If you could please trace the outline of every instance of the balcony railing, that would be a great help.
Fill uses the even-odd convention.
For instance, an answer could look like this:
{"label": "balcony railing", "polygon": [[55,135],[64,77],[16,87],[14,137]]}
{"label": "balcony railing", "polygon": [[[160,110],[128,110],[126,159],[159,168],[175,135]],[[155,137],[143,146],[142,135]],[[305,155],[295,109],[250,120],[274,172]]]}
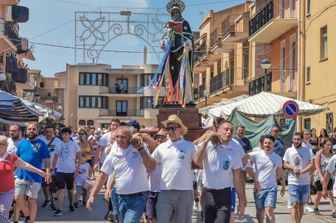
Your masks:
{"label": "balcony railing", "polygon": [[270,3],[269,3],[263,8],[254,16],[250,19],[249,24],[249,36],[251,36],[257,32],[271,20],[274,18],[274,4],[272,0]]}
{"label": "balcony railing", "polygon": [[121,88],[116,86],[114,87],[109,87],[109,88],[105,90],[105,88],[100,90],[100,93],[102,94],[106,93],[104,94],[141,94],[139,93],[138,93],[138,89],[137,87],[133,87]]}
{"label": "balcony railing", "polygon": [[221,36],[222,38],[220,31],[219,33],[217,29],[216,29],[211,33],[210,38],[210,43],[211,49],[215,47],[216,46],[222,45],[221,44],[221,38],[222,40]]}
{"label": "balcony railing", "polygon": [[230,33],[236,32],[235,31],[235,24],[231,21],[229,20],[234,19],[230,16],[223,21],[221,27],[222,25],[222,36],[225,36],[229,34]]}
{"label": "balcony railing", "polygon": [[128,116],[139,117],[143,117],[144,115],[144,111],[142,110],[130,110],[124,111],[112,110],[108,110],[108,116],[121,116],[123,117]]}
{"label": "balcony railing", "polygon": [[260,77],[258,77],[250,81],[249,86],[249,95],[254,95],[259,93],[263,91],[268,91],[268,92],[272,91],[272,72],[267,73],[267,74]]}
{"label": "balcony railing", "polygon": [[203,43],[199,46],[201,47],[198,47],[195,51],[194,58],[194,62],[196,62],[205,56],[207,52],[207,46],[206,42]]}
{"label": "balcony railing", "polygon": [[195,100],[197,100],[204,97],[204,93],[205,89],[204,85],[200,85],[200,86],[194,89],[194,96]]}
{"label": "balcony railing", "polygon": [[234,81],[234,74],[233,69],[228,69],[226,70],[214,77],[210,80],[210,94],[216,93],[216,92],[224,89],[229,86],[233,85]]}

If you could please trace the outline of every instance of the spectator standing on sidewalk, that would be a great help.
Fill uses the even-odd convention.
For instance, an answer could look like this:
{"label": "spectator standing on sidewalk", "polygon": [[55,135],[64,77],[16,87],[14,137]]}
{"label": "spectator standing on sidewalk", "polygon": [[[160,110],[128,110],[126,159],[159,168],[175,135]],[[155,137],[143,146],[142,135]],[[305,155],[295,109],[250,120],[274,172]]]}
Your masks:
{"label": "spectator standing on sidewalk", "polygon": [[[23,169],[19,169],[15,183],[15,199],[17,206],[21,209],[24,214],[26,221],[35,222],[36,215],[37,209],[37,203],[38,193],[41,187],[42,180],[40,175]],[[46,144],[39,138],[38,123],[29,123],[27,127],[27,134],[29,141],[22,141],[16,153],[22,160],[30,164],[40,170],[43,161],[45,163],[46,175],[46,182],[49,183],[51,178],[50,177],[50,161],[49,163],[50,154]],[[28,205],[25,199],[26,195],[28,198]],[[25,145],[21,144],[24,143]]]}
{"label": "spectator standing on sidewalk", "polygon": [[[336,181],[334,178],[333,192],[332,194],[330,190],[328,190],[328,183],[330,182],[330,178],[333,178],[336,174],[336,154],[334,154],[330,160],[327,166],[327,170],[324,177],[323,182],[323,191],[322,193],[325,198],[328,196],[329,198],[333,197],[334,201],[335,204],[336,202]],[[336,218],[336,209],[334,206],[334,209],[332,211],[332,217],[335,218]]]}
{"label": "spectator standing on sidewalk", "polygon": [[[330,138],[326,138],[321,143],[321,148],[316,154],[315,162],[316,172],[314,177],[315,185],[317,189],[317,193],[314,204],[314,212],[316,215],[320,215],[319,209],[318,208],[322,197],[322,193],[325,175],[327,171],[327,166],[330,161],[333,154],[332,145],[332,139]],[[327,183],[327,185],[328,197],[331,208],[331,210],[335,210],[335,206],[334,201],[332,195],[334,176],[332,176]]]}
{"label": "spectator standing on sidewalk", "polygon": [[304,212],[304,205],[306,204],[308,197],[310,188],[310,184],[309,173],[313,167],[313,157],[311,153],[308,148],[302,146],[303,137],[301,133],[297,132],[298,133],[294,133],[292,141],[293,143],[292,147],[288,148],[283,158],[285,170],[286,168],[289,172],[288,177],[288,187],[289,199],[292,205],[291,214],[292,222],[296,223],[300,223]]}
{"label": "spectator standing on sidewalk", "polygon": [[236,139],[243,148],[246,154],[247,153],[252,151],[252,147],[249,139],[245,137],[245,126],[241,125],[239,125],[239,127],[238,125],[236,129],[237,131],[237,136],[234,137],[234,139]]}
{"label": "spectator standing on sidewalk", "polygon": [[233,128],[232,123],[225,121],[220,124],[217,132],[208,132],[204,140],[199,146],[199,148],[193,158],[196,165],[203,168],[203,185],[204,185],[201,197],[202,208],[205,222],[210,223],[219,222],[230,223],[231,207],[231,188],[234,186],[238,195],[239,200],[238,209],[238,214],[243,215],[246,207],[246,198],[243,189],[243,184],[241,184],[241,174],[242,162],[239,156],[230,145],[230,142],[232,138]]}
{"label": "spectator standing on sidewalk", "polygon": [[130,127],[121,127],[116,130],[116,143],[114,143],[110,152],[101,169],[101,172],[95,183],[94,187],[87,202],[87,208],[91,211],[91,206],[97,194],[98,193],[110,174],[114,173],[118,198],[118,212],[119,222],[124,223],[138,223],[145,209],[146,201],[146,194],[148,190],[148,185],[147,172],[150,172],[154,170],[157,162],[151,157],[147,148],[143,144],[142,139],[138,136],[132,138],[132,132]]}
{"label": "spectator standing on sidewalk", "polygon": [[169,223],[174,212],[174,221],[181,223],[192,223],[193,195],[193,178],[194,174],[192,168],[193,156],[196,151],[195,145],[191,142],[184,140],[183,135],[187,134],[188,128],[184,125],[179,117],[176,114],[168,116],[168,120],[162,122],[166,129],[169,139],[165,142],[159,145],[152,154],[152,157],[162,164],[161,184],[161,190],[158,197],[157,207],[157,222],[162,223]]}
{"label": "spectator standing on sidewalk", "polygon": [[285,151],[284,144],[281,138],[280,137],[280,131],[278,127],[273,127],[271,131],[271,134],[274,138],[275,139],[273,152],[274,152],[279,155],[279,156],[283,158],[285,153]]}
{"label": "spectator standing on sidewalk", "polygon": [[277,180],[281,178],[282,188],[280,194],[282,197],[285,193],[285,187],[284,173],[282,167],[282,160],[280,156],[273,152],[274,141],[274,137],[270,135],[266,135],[263,139],[263,150],[255,152],[249,153],[250,160],[254,167],[256,171],[257,179],[260,183],[261,189],[260,191],[254,191],[255,204],[257,211],[256,215],[259,223],[263,223],[264,219],[265,211],[268,222],[275,223],[275,219],[274,210],[276,208],[277,196]]}
{"label": "spectator standing on sidewalk", "polygon": [[80,152],[78,144],[73,140],[71,140],[71,134],[72,132],[70,128],[64,128],[61,135],[64,143],[61,150],[57,151],[54,157],[53,164],[53,174],[55,174],[56,184],[58,190],[57,193],[57,204],[58,202],[57,208],[59,209],[54,212],[54,216],[62,216],[63,214],[64,197],[65,191],[65,187],[66,185],[68,195],[69,203],[69,211],[74,212],[73,200],[74,195],[73,191],[74,185],[74,174],[76,170],[76,162],[77,160],[81,163],[82,158]]}

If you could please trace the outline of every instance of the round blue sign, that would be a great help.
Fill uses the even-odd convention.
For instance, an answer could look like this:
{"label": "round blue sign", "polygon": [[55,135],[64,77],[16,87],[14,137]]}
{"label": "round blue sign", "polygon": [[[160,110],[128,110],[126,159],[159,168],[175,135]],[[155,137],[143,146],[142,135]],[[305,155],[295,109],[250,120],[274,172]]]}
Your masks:
{"label": "round blue sign", "polygon": [[283,104],[282,111],[284,115],[287,119],[294,118],[296,118],[299,112],[299,107],[297,103],[293,100],[289,100],[291,101],[287,101],[284,105]]}

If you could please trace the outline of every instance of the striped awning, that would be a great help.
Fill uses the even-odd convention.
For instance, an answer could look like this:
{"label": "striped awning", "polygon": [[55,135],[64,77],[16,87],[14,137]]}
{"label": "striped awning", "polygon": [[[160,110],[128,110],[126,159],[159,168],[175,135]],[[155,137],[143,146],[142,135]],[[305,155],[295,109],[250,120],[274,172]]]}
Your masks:
{"label": "striped awning", "polygon": [[[264,116],[273,114],[278,115],[282,115],[282,108],[284,104],[288,101],[293,99],[286,97],[267,92],[262,92],[260,93],[249,97],[233,103],[217,107],[210,110],[209,113],[217,117],[225,115],[229,116],[232,112],[235,109],[247,115],[254,116]],[[322,106],[298,100],[295,100],[299,107],[299,114],[310,115],[320,113],[326,109]]]}

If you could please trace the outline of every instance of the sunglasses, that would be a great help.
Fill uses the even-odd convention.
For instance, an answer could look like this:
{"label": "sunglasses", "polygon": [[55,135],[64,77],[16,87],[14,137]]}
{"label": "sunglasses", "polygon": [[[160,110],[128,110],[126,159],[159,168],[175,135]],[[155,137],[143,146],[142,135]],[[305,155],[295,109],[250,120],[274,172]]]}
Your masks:
{"label": "sunglasses", "polygon": [[80,136],[81,134],[81,136],[86,134],[84,133],[79,133]]}
{"label": "sunglasses", "polygon": [[181,128],[180,127],[174,126],[169,126],[171,127],[167,127],[166,130],[167,132],[172,131],[176,131],[177,128]]}

